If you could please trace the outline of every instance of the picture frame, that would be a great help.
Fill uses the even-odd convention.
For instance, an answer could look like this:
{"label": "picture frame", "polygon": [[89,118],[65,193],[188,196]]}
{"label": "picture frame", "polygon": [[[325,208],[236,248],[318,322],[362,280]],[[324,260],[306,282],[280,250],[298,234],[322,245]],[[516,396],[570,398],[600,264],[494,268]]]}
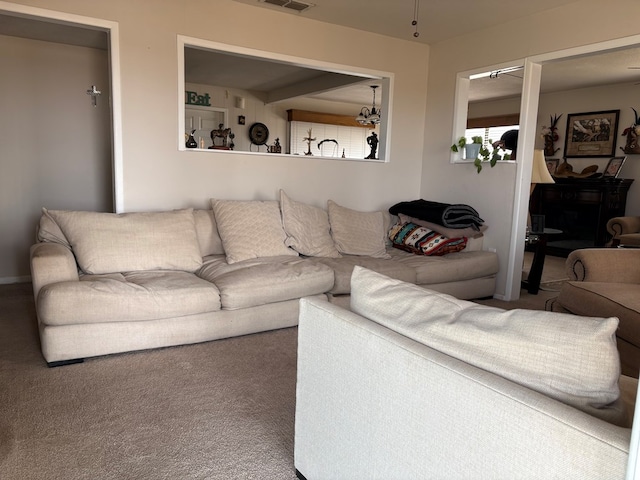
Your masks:
{"label": "picture frame", "polygon": [[609,161],[603,173],[603,178],[617,178],[624,163],[628,157],[625,156],[621,157],[612,157]]}
{"label": "picture frame", "polygon": [[555,175],[557,168],[559,164],[559,159],[555,159],[551,158],[552,159],[546,159],[545,162],[548,170],[551,175]]}
{"label": "picture frame", "polygon": [[610,110],[608,111],[590,112],[569,114],[567,117],[567,128],[565,138],[564,158],[597,157],[611,157],[614,155],[616,142],[619,116],[620,110]]}

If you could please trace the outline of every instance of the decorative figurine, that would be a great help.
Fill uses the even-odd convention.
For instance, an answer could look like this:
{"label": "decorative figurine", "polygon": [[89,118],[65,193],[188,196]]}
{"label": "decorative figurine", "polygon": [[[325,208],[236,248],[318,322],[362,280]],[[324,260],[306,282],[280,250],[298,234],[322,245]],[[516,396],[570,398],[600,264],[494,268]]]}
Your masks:
{"label": "decorative figurine", "polygon": [[305,155],[310,156],[314,155],[311,152],[310,147],[311,143],[315,141],[316,137],[312,138],[312,129],[308,129],[307,136],[308,137],[303,138],[303,141],[306,141],[308,145],[308,149]]}
{"label": "decorative figurine", "polygon": [[279,140],[279,138],[276,138],[274,144],[270,146],[267,146],[267,153],[281,153],[282,149]]}
{"label": "decorative figurine", "polygon": [[233,148],[233,141],[231,142],[231,146],[227,146],[227,139],[231,137],[232,141],[234,137],[232,133],[230,128],[225,128],[221,122],[218,129],[213,129],[210,134],[213,144],[208,148],[213,149],[221,149],[228,150]]}
{"label": "decorative figurine", "polygon": [[627,128],[623,131],[622,136],[627,136],[626,144],[624,147],[620,147],[624,153],[629,154],[640,154],[640,145],[639,141],[640,131],[640,119],[636,110],[632,108],[634,112],[635,116],[634,124]]}
{"label": "decorative figurine", "polygon": [[543,126],[542,131],[542,136],[544,140],[544,155],[548,157],[552,157],[560,149],[558,148],[556,149],[554,144],[559,138],[557,131],[557,124],[562,115],[563,114],[558,115],[550,116],[550,127]]}
{"label": "decorative figurine", "polygon": [[196,148],[199,146],[198,145],[194,137],[194,134],[196,130],[194,129],[187,136],[186,145],[185,143],[186,148]]}
{"label": "decorative figurine", "polygon": [[367,142],[371,149],[370,154],[364,159],[376,159],[376,155],[378,143],[379,141],[377,135],[374,130],[368,138],[367,136]]}

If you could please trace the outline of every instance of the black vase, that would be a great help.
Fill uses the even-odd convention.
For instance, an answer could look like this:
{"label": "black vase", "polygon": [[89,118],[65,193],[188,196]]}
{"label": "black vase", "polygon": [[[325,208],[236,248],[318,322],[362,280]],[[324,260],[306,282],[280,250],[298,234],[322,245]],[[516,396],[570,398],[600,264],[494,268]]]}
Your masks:
{"label": "black vase", "polygon": [[196,148],[199,146],[198,145],[194,137],[195,130],[192,130],[188,137],[187,141],[186,142],[186,148]]}

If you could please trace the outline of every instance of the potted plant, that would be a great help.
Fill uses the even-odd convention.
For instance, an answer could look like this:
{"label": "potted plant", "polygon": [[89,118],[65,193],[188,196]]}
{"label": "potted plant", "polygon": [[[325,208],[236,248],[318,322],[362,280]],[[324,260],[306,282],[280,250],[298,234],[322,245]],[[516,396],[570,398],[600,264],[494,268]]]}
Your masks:
{"label": "potted plant", "polygon": [[460,137],[457,143],[456,143],[451,146],[451,150],[454,152],[459,152],[464,150],[463,159],[470,160],[476,160],[482,147],[483,142],[483,138],[480,136],[473,136],[471,139],[471,143],[469,143],[465,137]]}
{"label": "potted plant", "polygon": [[457,143],[451,146],[452,152],[458,152],[464,149],[464,159],[473,160],[478,173],[480,173],[483,167],[483,163],[489,163],[492,168],[498,161],[511,159],[498,142],[494,143],[491,139],[487,142],[494,148],[491,152],[488,147],[483,144],[483,138],[479,136],[474,136],[470,145],[465,137],[460,137]]}

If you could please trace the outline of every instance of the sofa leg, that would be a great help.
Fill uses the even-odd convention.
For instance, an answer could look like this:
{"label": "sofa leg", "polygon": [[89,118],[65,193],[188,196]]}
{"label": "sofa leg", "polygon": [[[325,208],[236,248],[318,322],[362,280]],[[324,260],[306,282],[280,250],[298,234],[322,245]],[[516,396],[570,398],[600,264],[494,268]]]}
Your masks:
{"label": "sofa leg", "polygon": [[51,368],[75,364],[82,363],[84,362],[84,358],[77,358],[79,359],[63,360],[61,361],[47,362],[48,367]]}
{"label": "sofa leg", "polygon": [[299,480],[306,480],[305,476],[298,470],[296,468],[296,475]]}

